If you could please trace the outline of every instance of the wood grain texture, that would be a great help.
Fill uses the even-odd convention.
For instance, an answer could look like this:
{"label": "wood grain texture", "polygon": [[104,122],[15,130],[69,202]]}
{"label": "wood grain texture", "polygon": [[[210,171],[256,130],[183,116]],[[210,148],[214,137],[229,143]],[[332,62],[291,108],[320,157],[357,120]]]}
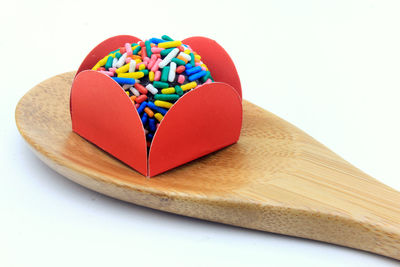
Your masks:
{"label": "wood grain texture", "polygon": [[274,115],[246,101],[243,102],[244,112],[242,135],[237,144],[150,179],[146,178],[72,132],[69,111],[69,94],[74,73],[70,72],[53,77],[41,83],[28,92],[18,103],[15,116],[19,131],[40,159],[61,174],[86,187],[115,198],[152,208],[207,220],[254,229],[318,240],[368,251],[400,260],[400,193],[374,179],[351,165],[299,129]]}

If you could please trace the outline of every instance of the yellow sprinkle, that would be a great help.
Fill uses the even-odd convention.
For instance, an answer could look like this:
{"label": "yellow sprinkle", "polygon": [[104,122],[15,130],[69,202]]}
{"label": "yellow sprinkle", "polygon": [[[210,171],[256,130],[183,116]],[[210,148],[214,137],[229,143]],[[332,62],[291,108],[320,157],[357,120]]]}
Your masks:
{"label": "yellow sprinkle", "polygon": [[170,41],[168,42],[162,42],[158,44],[158,47],[163,48],[171,48],[180,46],[182,44],[181,41]]}
{"label": "yellow sprinkle", "polygon": [[149,81],[151,82],[155,81],[154,80],[155,73],[152,71],[150,71],[149,74]]}
{"label": "yellow sprinkle", "polygon": [[109,56],[108,54],[107,56],[106,56],[99,61],[98,62],[96,65],[100,65],[98,66],[101,67],[105,65]]}
{"label": "yellow sprinkle", "polygon": [[126,92],[126,93],[129,97],[129,92],[127,91]]}
{"label": "yellow sprinkle", "polygon": [[175,89],[174,87],[171,87],[163,89],[161,91],[162,94],[173,94],[175,93]]}
{"label": "yellow sprinkle", "polygon": [[184,53],[189,55],[190,54],[190,50],[189,49],[185,49],[184,52]]}
{"label": "yellow sprinkle", "polygon": [[140,59],[135,59],[136,63],[138,64],[142,62],[142,60]]}
{"label": "yellow sprinkle", "polygon": [[132,72],[130,73],[120,73],[119,72],[118,77],[125,78],[130,78],[139,79],[143,77],[144,77],[144,73],[142,72]]}
{"label": "yellow sprinkle", "polygon": [[201,67],[203,67],[207,70],[205,71],[208,71],[208,67],[204,64],[201,64]]}
{"label": "yellow sprinkle", "polygon": [[124,73],[128,72],[130,64],[130,63],[127,64],[119,68],[115,71],[117,74]]}
{"label": "yellow sprinkle", "polygon": [[147,67],[143,64],[139,66],[139,70],[143,70]]}
{"label": "yellow sprinkle", "polygon": [[201,56],[196,54],[194,57],[195,57],[195,61],[198,62],[201,60]]}
{"label": "yellow sprinkle", "polygon": [[98,62],[92,69],[92,70],[96,71],[97,69],[101,67]]}
{"label": "yellow sprinkle", "polygon": [[163,115],[160,113],[155,113],[154,116],[160,123],[163,118]]}
{"label": "yellow sprinkle", "polygon": [[181,89],[184,91],[186,91],[196,87],[197,85],[197,83],[195,82],[192,82],[185,84],[181,86]]}
{"label": "yellow sprinkle", "polygon": [[154,102],[154,103],[156,106],[168,109],[172,107],[173,104],[169,102],[165,101],[157,100],[155,101]]}

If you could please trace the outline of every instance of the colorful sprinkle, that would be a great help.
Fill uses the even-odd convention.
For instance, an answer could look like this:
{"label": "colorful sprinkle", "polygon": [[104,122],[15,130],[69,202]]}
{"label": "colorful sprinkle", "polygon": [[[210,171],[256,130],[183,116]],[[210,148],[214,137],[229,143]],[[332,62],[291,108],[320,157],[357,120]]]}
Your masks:
{"label": "colorful sprinkle", "polygon": [[101,59],[94,65],[92,69],[110,77],[121,86],[137,110],[144,127],[145,132],[148,145],[150,145],[159,124],[172,106],[185,94],[191,90],[195,90],[198,85],[209,83],[214,81],[210,71],[206,65],[202,62],[201,56],[185,44],[164,34],[161,38],[153,38],[137,43],[127,43],[107,55]]}

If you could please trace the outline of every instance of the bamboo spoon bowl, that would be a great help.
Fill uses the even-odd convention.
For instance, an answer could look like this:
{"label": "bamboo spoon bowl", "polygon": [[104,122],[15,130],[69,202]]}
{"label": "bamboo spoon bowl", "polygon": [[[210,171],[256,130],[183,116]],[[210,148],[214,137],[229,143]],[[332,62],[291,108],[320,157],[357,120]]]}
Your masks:
{"label": "bamboo spoon bowl", "polygon": [[39,84],[28,92],[17,105],[15,115],[16,123],[21,134],[39,158],[53,169],[76,183],[106,195],[125,201],[160,210],[202,219],[248,228],[317,240],[372,252],[400,260],[400,193],[360,171],[305,133],[282,119],[248,102],[243,100],[243,127],[239,142],[224,149],[149,179],[130,168],[89,142],[72,132],[69,108],[69,96],[74,72],[69,72],[51,78]]}

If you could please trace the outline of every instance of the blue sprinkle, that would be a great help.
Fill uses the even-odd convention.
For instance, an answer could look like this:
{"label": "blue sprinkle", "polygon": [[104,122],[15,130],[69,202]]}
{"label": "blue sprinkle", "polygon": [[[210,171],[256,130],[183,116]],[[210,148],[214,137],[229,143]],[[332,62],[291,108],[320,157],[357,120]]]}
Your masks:
{"label": "blue sprinkle", "polygon": [[154,111],[161,113],[164,116],[167,112],[168,110],[157,106],[152,102],[148,102],[147,105],[148,107]]}
{"label": "blue sprinkle", "polygon": [[141,119],[143,125],[145,125],[147,123],[148,117],[147,113],[144,113]]}
{"label": "blue sprinkle", "polygon": [[155,119],[151,118],[149,120],[149,128],[151,132],[155,132],[156,130],[156,123]]}
{"label": "blue sprinkle", "polygon": [[127,78],[115,77],[111,77],[113,80],[120,84],[129,84],[134,85],[135,83],[135,79],[131,78]]}
{"label": "blue sprinkle", "polygon": [[168,42],[165,40],[164,40],[157,38],[151,38],[149,41],[152,43],[156,44],[164,42]]}
{"label": "blue sprinkle", "polygon": [[152,140],[154,136],[152,133],[148,133],[146,136],[148,140]]}
{"label": "blue sprinkle", "polygon": [[198,66],[188,69],[185,70],[186,74],[189,75],[202,71],[202,67],[201,66]]}
{"label": "blue sprinkle", "polygon": [[186,71],[187,70],[193,67],[190,63],[187,63],[185,66]]}
{"label": "blue sprinkle", "polygon": [[142,102],[138,108],[137,111],[139,114],[139,115],[143,112],[147,105],[147,102]]}
{"label": "blue sprinkle", "polygon": [[203,71],[205,70],[201,71],[189,76],[189,81],[193,81],[198,79],[206,75],[207,73],[207,71]]}

